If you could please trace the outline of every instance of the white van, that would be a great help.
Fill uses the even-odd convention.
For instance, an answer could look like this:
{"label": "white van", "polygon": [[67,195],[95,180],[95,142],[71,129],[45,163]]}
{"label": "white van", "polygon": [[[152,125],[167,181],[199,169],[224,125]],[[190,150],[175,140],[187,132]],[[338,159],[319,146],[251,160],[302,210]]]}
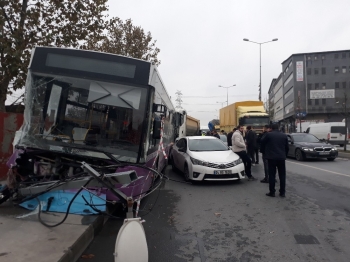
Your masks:
{"label": "white van", "polygon": [[331,122],[327,123],[310,124],[305,132],[313,135],[317,137],[318,139],[327,141],[330,144],[343,146],[344,145],[345,135],[349,135],[349,131],[345,132],[345,123],[343,122]]}

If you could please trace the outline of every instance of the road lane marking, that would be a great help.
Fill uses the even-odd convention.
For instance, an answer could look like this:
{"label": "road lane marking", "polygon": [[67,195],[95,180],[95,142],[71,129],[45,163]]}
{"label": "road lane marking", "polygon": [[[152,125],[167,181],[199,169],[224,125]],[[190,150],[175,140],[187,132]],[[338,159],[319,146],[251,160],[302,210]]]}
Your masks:
{"label": "road lane marking", "polygon": [[304,164],[299,163],[291,161],[287,161],[286,159],[286,162],[295,164],[308,167],[311,168],[312,168],[323,171],[335,174],[342,176],[350,177],[350,175],[340,173],[324,169],[319,168],[312,166],[311,166]]}

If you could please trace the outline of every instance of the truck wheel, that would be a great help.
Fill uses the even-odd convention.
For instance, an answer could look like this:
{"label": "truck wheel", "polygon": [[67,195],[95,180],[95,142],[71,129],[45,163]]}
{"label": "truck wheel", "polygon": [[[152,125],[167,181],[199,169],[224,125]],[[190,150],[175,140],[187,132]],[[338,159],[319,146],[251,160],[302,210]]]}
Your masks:
{"label": "truck wheel", "polygon": [[296,160],[299,161],[304,161],[305,158],[302,151],[300,149],[296,149],[295,156]]}

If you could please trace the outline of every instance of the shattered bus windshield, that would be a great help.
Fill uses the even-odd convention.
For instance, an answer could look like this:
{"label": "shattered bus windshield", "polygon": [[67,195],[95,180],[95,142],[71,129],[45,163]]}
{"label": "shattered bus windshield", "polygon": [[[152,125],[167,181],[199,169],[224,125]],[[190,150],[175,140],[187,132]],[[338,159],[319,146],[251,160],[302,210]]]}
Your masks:
{"label": "shattered bus windshield", "polygon": [[119,160],[123,161],[136,162],[141,143],[142,129],[147,97],[147,88],[134,86],[70,77],[55,75],[36,73],[30,71],[26,86],[28,97],[27,105],[32,109],[26,112],[29,121],[23,130],[24,134],[21,139],[21,144],[27,146],[46,150],[63,151],[70,153],[103,158],[109,158],[104,154],[97,151],[109,153]]}

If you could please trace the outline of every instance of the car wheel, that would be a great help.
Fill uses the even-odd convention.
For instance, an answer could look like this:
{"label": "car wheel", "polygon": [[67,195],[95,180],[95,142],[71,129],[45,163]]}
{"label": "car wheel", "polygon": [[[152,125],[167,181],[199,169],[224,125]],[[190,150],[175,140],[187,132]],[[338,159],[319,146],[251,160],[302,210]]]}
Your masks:
{"label": "car wheel", "polygon": [[334,158],[327,158],[328,161],[334,161],[336,159]]}
{"label": "car wheel", "polygon": [[295,153],[295,157],[297,161],[304,161],[305,158],[302,151],[300,149],[296,149]]}
{"label": "car wheel", "polygon": [[186,182],[190,181],[190,176],[189,171],[187,163],[184,168],[183,174],[184,172],[184,178]]}

